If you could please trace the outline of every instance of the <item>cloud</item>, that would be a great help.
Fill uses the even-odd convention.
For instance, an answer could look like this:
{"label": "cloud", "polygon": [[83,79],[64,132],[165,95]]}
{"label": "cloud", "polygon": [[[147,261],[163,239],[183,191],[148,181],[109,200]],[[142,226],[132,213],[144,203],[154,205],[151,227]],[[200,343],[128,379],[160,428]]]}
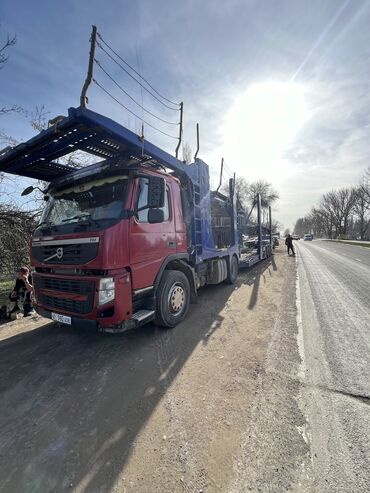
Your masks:
{"label": "cloud", "polygon": [[[273,181],[280,190],[279,219],[288,226],[318,200],[321,193],[331,188],[355,183],[369,161],[368,134],[370,100],[368,86],[370,76],[369,3],[364,1],[346,2],[313,0],[309,2],[241,0],[222,2],[190,0],[175,4],[166,0],[129,2],[113,0],[106,9],[96,0],[88,4],[66,1],[65,8],[53,3],[38,6],[25,1],[17,0],[2,9],[2,27],[18,34],[18,41],[6,70],[0,73],[0,94],[4,103],[22,103],[29,109],[36,104],[45,104],[52,114],[65,114],[69,106],[78,105],[80,91],[87,67],[88,40],[91,24],[97,23],[100,31],[115,48],[158,89],[171,99],[184,101],[184,138],[195,151],[195,123],[200,122],[201,144],[200,156],[210,163],[213,180],[217,181],[220,160],[225,150],[225,124],[230,111],[251,86],[269,83],[288,83],[301,65],[295,81],[304,88],[305,101],[310,113],[310,118],[291,142],[286,142],[280,158],[257,167],[248,154],[248,145],[238,145],[238,153],[232,156],[224,155],[229,167],[235,168],[249,180],[259,177]],[[138,129],[140,123],[93,86],[89,89],[90,107],[134,129]],[[112,73],[141,102],[150,109],[161,111],[140,88],[136,88],[118,69],[110,66]],[[20,119],[13,117],[0,122],[2,128],[19,137],[31,137],[31,132]],[[147,127],[145,131],[147,137],[173,154],[176,143]]]}

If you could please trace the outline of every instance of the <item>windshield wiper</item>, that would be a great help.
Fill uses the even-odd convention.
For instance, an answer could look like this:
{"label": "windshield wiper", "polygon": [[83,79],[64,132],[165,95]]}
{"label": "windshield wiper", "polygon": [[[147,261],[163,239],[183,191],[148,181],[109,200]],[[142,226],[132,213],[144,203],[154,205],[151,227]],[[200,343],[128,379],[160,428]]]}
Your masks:
{"label": "windshield wiper", "polygon": [[94,219],[92,218],[90,213],[83,213],[85,214],[80,214],[69,218],[63,219],[62,222],[66,222],[76,220],[81,220],[85,219],[90,222],[94,222],[97,227],[99,227],[99,223]]}
{"label": "windshield wiper", "polygon": [[40,223],[36,226],[36,230],[37,229],[40,227],[45,225],[49,227],[50,229],[53,226],[51,222],[52,221],[44,221]]}

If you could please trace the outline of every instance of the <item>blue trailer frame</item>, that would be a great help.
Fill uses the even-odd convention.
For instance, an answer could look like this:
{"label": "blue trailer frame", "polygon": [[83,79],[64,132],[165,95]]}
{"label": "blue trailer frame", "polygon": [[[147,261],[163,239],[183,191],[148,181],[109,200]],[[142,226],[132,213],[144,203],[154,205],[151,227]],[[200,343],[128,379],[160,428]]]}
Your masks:
{"label": "blue trailer frame", "polygon": [[170,169],[177,177],[190,183],[192,187],[193,206],[191,213],[191,233],[196,265],[208,259],[235,255],[239,258],[239,249],[237,227],[236,199],[233,185],[231,189],[230,213],[232,220],[232,245],[226,249],[219,249],[215,247],[212,231],[211,200],[208,164],[197,158],[194,163],[186,164],[118,123],[102,115],[82,107],[68,109],[68,117],[58,117],[53,125],[28,141],[17,146],[0,151],[0,171],[49,182],[71,173],[77,177],[89,171],[89,166],[79,170],[70,165],[58,163],[58,159],[78,150],[83,151],[102,158],[101,165],[108,164],[112,161],[122,160],[126,168],[132,165],[136,166],[142,162],[149,162]]}

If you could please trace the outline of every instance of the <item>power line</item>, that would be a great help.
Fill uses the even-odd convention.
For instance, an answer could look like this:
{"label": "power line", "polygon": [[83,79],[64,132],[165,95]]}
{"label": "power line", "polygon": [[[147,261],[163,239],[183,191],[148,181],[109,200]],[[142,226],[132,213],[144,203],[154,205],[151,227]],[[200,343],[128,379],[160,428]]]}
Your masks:
{"label": "power line", "polygon": [[227,164],[226,163],[225,159],[224,161],[224,166],[227,170],[231,172],[231,171]]}
{"label": "power line", "polygon": [[174,108],[168,105],[156,96],[157,93],[161,98],[173,105],[180,106],[179,104],[171,101],[163,96],[151,86],[149,82],[147,81],[134,69],[118,54],[105,42],[99,34],[98,35],[99,37],[106,46],[125,64],[145,82],[154,92],[152,92],[136,78],[124,67],[114,58],[112,56],[98,41],[96,43],[99,48],[115,63],[128,75],[136,82],[154,98],[163,105],[168,108],[175,111],[179,111],[179,108]]}
{"label": "power line", "polygon": [[[135,43],[136,60],[139,73],[141,73],[141,68],[140,64],[139,55],[137,47],[137,43]],[[141,87],[140,86],[141,105],[144,106],[144,101],[143,88]],[[142,123],[142,136],[144,137],[144,126]],[[143,149],[142,153],[143,151],[144,153],[144,138],[142,139]],[[144,109],[142,113],[142,118],[144,118]]]}
{"label": "power line", "polygon": [[229,169],[224,160],[224,168],[228,174],[229,174],[231,178],[234,178],[234,175],[235,173]]}
{"label": "power line", "polygon": [[172,122],[164,119],[155,114],[148,110],[142,105],[139,103],[127,92],[122,87],[103,67],[100,62],[96,59],[94,59],[95,62],[99,67],[114,84],[128,97],[138,106],[147,113],[157,119],[165,123],[170,125],[174,125],[178,126],[180,122]]}
{"label": "power line", "polygon": [[159,129],[153,125],[147,122],[127,107],[110,93],[98,82],[97,82],[95,78],[91,80],[110,97],[126,110],[138,119],[144,123],[148,126],[166,136],[178,141],[178,137],[176,137],[165,132]]}
{"label": "power line", "polygon": [[224,169],[223,171],[225,172],[226,176],[227,174],[231,179],[233,176],[233,174],[229,172],[229,170],[225,168]]}
{"label": "power line", "polygon": [[125,60],[116,52],[113,49],[102,37],[100,33],[96,33],[100,39],[104,44],[109,49],[127,66],[146,83],[156,94],[166,101],[176,106],[180,106],[180,103],[177,103],[170,100],[159,93],[143,76],[139,73]]}
{"label": "power line", "polygon": [[224,171],[232,178],[233,178],[234,174],[226,165],[224,161]]}

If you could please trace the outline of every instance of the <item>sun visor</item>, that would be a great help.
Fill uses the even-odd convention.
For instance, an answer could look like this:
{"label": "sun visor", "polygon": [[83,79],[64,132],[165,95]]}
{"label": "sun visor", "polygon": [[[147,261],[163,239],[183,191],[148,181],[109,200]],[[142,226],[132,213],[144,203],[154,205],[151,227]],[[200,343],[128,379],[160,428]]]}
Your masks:
{"label": "sun visor", "polygon": [[102,186],[108,184],[112,184],[118,181],[123,180],[128,180],[128,176],[118,175],[108,177],[96,180],[88,181],[90,182],[80,184],[58,191],[53,193],[53,196],[56,197],[67,194],[73,192],[86,192],[90,191],[93,187],[97,187]]}

